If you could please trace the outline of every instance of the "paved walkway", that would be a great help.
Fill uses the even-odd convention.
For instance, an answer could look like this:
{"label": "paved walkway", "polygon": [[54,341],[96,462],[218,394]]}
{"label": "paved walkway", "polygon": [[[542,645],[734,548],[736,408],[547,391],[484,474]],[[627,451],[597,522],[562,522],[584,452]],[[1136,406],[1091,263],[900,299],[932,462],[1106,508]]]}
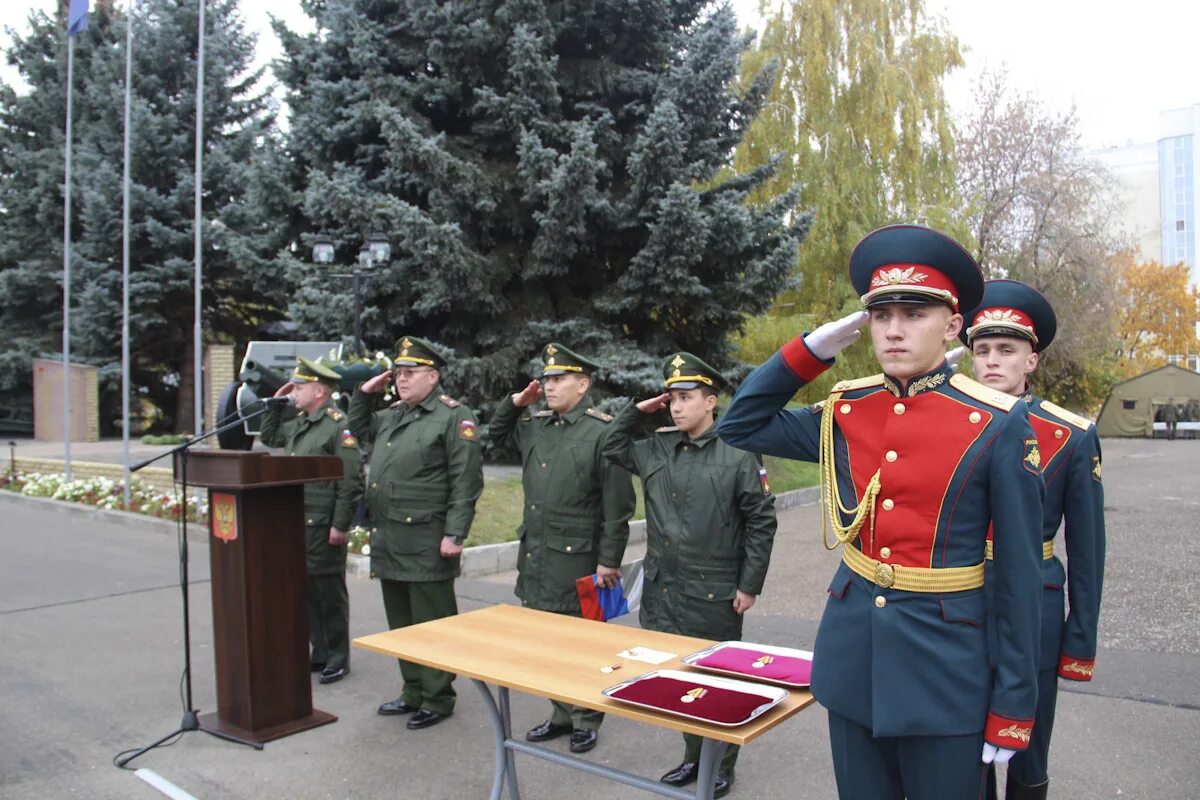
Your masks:
{"label": "paved walkway", "polygon": [[[0,798],[155,798],[161,795],[109,762],[118,750],[147,743],[177,727],[180,717],[181,626],[175,538],[160,531],[81,522],[73,517],[6,501],[0,492],[0,676]],[[1200,731],[1200,554],[1195,542],[1200,442],[1105,441],[1104,447],[1109,527],[1109,560],[1096,681],[1063,687],[1052,755],[1052,797],[1191,800],[1200,781],[1195,753]],[[459,680],[459,706],[452,719],[428,731],[408,732],[401,719],[378,717],[374,706],[399,694],[399,674],[393,662],[372,653],[354,651],[352,676],[338,684],[313,687],[316,706],[340,716],[337,723],[268,744],[261,754],[193,732],[173,747],[154,751],[134,763],[154,770],[200,798],[481,798],[490,787],[491,739],[483,709],[468,681]],[[835,557],[820,546],[818,508],[810,506],[784,511],[765,594],[747,618],[746,638],[776,644],[811,646]],[[834,792],[824,713],[815,706],[744,751],[733,798],[833,798]],[[676,764],[682,754],[682,740],[649,727],[610,718],[590,758],[654,777]],[[195,704],[205,712],[215,706],[207,554],[193,544],[191,555]],[[524,799],[553,800],[585,794],[628,800],[649,795],[518,756]],[[354,636],[386,628],[378,588],[364,577],[350,580]],[[461,610],[512,601],[513,572],[458,583]],[[543,720],[547,702],[515,694],[513,718],[521,731]]]}

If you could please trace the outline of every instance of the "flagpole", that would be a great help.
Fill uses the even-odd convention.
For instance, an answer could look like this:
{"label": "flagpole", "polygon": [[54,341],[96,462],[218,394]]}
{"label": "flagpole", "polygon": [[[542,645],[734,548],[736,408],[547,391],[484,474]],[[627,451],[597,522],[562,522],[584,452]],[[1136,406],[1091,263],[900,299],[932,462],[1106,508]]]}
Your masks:
{"label": "flagpole", "polygon": [[71,190],[73,65],[74,36],[68,33],[67,64],[65,154],[63,276],[63,330],[62,334],[63,366],[63,414],[64,468],[66,480],[72,480],[71,453],[71,436],[70,355],[71,223]]}
{"label": "flagpole", "polygon": [[123,234],[122,257],[122,345],[121,352],[122,374],[121,384],[122,398],[123,474],[123,506],[128,509],[131,501],[130,444],[130,296],[130,162],[132,53],[133,40],[132,33],[134,9],[133,0],[129,0],[127,12],[124,118],[123,167]]}
{"label": "flagpole", "polygon": [[193,342],[194,418],[193,434],[199,434],[203,429],[203,371],[202,334],[202,235],[201,230],[203,134],[204,110],[204,72],[205,12],[206,0],[199,1],[197,68],[194,197],[194,320]]}

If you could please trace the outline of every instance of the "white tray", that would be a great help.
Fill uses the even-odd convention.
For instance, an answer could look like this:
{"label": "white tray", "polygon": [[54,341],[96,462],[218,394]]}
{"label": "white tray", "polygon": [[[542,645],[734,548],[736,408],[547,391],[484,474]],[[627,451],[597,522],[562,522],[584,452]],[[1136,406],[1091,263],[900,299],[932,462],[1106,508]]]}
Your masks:
{"label": "white tray", "polygon": [[723,649],[732,648],[754,650],[767,654],[812,660],[814,652],[805,650],[738,641],[725,641],[683,657],[681,661],[691,667],[713,673],[743,677],[778,686],[793,688],[809,688],[810,683],[801,683],[769,678],[750,673],[722,669],[697,663],[706,657]]}
{"label": "white tray", "polygon": [[[753,682],[713,676],[700,673],[666,669],[668,670],[654,670],[603,690],[602,694],[614,701],[700,722],[725,727],[736,727],[746,724],[775,706],[788,697],[788,690]],[[761,697],[763,702],[752,710],[749,715],[740,721],[729,723],[716,721],[647,703],[637,702],[614,696],[616,692],[635,683],[655,677],[672,678],[697,685],[736,691]]]}

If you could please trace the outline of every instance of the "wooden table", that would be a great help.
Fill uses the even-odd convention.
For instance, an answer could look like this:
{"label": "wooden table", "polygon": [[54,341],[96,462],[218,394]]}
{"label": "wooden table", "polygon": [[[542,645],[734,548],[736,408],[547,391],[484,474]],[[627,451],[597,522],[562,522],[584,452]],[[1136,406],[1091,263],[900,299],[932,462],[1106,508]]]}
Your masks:
{"label": "wooden table", "polygon": [[[746,745],[814,702],[809,690],[792,690],[781,704],[742,726],[727,727],[695,721],[616,702],[600,694],[605,688],[655,669],[689,669],[679,658],[713,645],[711,641],[604,623],[506,605],[498,606],[355,639],[354,646],[469,677],[483,696],[495,738],[495,767],[491,799],[498,800],[507,784],[509,800],[520,800],[513,753],[520,752],[673,798],[711,800],[718,762],[729,744]],[[512,738],[508,690],[512,689],[703,737],[697,787],[694,793]],[[637,646],[673,653],[677,657],[659,666],[627,659],[617,672],[603,673],[600,667],[617,662],[616,653]],[[495,697],[489,685],[498,687]]]}

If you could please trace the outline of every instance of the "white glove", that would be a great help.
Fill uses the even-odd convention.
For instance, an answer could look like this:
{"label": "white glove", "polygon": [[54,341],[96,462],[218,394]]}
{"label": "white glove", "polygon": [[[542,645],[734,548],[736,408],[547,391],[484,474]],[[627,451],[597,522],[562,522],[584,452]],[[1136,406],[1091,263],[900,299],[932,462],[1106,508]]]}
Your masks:
{"label": "white glove", "polygon": [[966,352],[966,347],[961,346],[949,351],[944,355],[948,366],[952,369],[957,370],[958,364]]}
{"label": "white glove", "polygon": [[999,748],[989,743],[984,742],[982,756],[982,762],[986,764],[1007,764],[1017,751],[1003,748]]}
{"label": "white glove", "polygon": [[860,335],[860,329],[870,320],[866,311],[858,311],[836,321],[823,324],[804,338],[805,344],[814,355],[823,360],[829,360],[856,341]]}

